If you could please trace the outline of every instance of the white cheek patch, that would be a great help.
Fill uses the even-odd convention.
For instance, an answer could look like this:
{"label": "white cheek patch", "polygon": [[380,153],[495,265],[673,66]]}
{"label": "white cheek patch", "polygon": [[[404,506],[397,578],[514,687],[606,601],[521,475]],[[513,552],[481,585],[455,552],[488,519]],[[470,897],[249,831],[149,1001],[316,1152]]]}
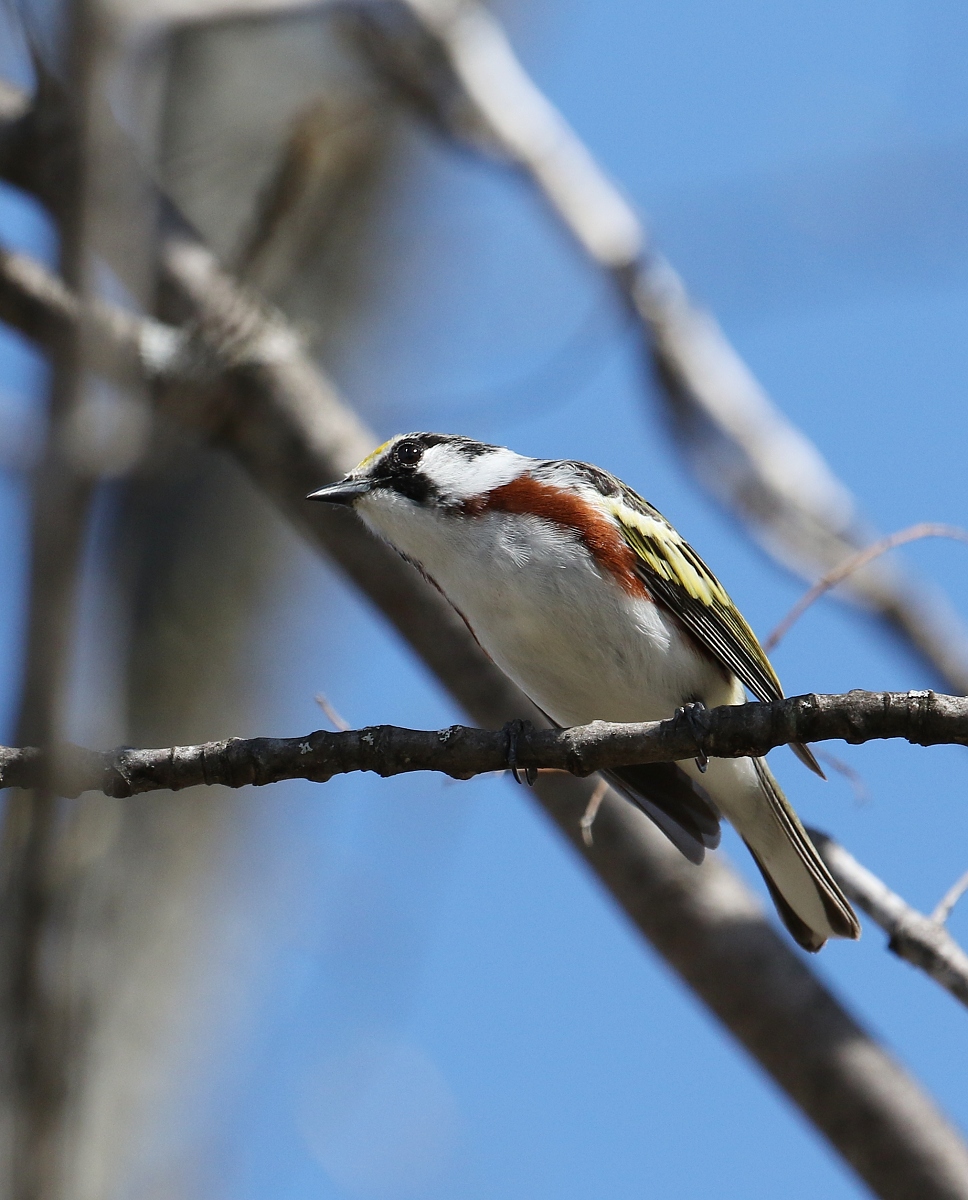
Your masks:
{"label": "white cheek patch", "polygon": [[463,500],[478,496],[510,482],[526,470],[533,460],[504,448],[494,448],[472,459],[455,447],[443,443],[429,448],[422,457],[419,470],[432,480],[443,496],[458,500]]}

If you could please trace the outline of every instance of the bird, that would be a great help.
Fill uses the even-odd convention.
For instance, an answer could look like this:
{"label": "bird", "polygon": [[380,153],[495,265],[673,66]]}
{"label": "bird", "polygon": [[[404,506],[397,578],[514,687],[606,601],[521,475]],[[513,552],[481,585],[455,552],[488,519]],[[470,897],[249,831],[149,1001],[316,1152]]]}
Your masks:
{"label": "bird", "polygon": [[[597,721],[648,722],[746,701],[747,690],[763,702],[783,697],[780,681],[755,635],[709,567],[659,511],[611,473],[579,460],[536,459],[464,436],[421,432],[397,435],[380,446],[338,482],[311,492],[309,499],[350,506],[365,524],[431,581],[456,610],[487,655],[555,725],[565,728]],[[830,873],[763,758],[693,760],[619,768],[605,773],[618,790],[647,814],[688,859],[697,863],[720,842],[720,817],[726,817],[742,837],[762,875],[781,920],[800,947],[817,952],[829,938],[858,938],[861,930],[851,905]],[[792,749],[809,768],[824,775],[809,748],[799,744]]]}

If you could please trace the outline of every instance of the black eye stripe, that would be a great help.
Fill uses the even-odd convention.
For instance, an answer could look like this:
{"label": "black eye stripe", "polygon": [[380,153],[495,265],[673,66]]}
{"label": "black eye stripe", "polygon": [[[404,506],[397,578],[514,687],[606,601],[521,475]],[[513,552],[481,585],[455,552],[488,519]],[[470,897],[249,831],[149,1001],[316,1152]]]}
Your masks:
{"label": "black eye stripe", "polygon": [[389,481],[387,486],[399,495],[420,505],[424,505],[437,502],[440,494],[427,477],[418,472],[408,473],[397,476]]}

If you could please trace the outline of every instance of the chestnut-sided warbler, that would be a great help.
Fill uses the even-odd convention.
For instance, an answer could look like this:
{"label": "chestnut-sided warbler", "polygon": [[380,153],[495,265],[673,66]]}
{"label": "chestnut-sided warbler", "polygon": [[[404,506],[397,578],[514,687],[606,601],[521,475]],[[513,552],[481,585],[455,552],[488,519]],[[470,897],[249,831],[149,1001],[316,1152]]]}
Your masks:
{"label": "chestnut-sided warbler", "polygon": [[[636,722],[663,719],[690,705],[743,704],[747,690],[764,702],[782,697],[780,682],[756,637],[710,569],[659,512],[613,475],[580,461],[535,459],[460,436],[419,433],[398,436],[377,449],[340,482],[311,494],[311,499],[351,505],[367,525],[427,575],[457,610],[491,659],[560,727],[599,721]],[[635,766],[609,772],[610,781],[647,813],[692,861],[718,844],[720,813],[732,822],[750,849],[784,923],[801,947],[817,951],[829,937],[858,938],[859,923],[763,759],[742,758]],[[809,749],[793,747],[807,765],[822,775]]]}

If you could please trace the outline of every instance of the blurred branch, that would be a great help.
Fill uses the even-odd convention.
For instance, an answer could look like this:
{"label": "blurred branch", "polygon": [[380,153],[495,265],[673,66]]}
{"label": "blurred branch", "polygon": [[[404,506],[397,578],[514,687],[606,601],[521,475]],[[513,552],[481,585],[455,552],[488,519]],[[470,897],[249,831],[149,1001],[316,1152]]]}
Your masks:
{"label": "blurred branch", "polygon": [[[77,419],[87,379],[85,321],[59,322],[47,330],[52,373],[45,444],[32,481],[31,555],[26,646],[17,737],[45,744],[56,741],[70,655],[75,593],[92,486],[90,473],[81,471],[72,450]],[[89,190],[90,93],[97,36],[89,0],[75,0],[67,7],[67,65],[73,137],[57,140],[57,184],[51,209],[59,234],[59,270],[66,287],[79,297],[87,296],[87,237]]]}
{"label": "blurred branch", "polygon": [[827,865],[850,899],[889,934],[888,948],[898,956],[926,973],[968,1007],[968,955],[944,928],[943,917],[925,915],[912,907],[858,861],[842,846],[820,831],[810,828],[808,832]]}
{"label": "blurred branch", "polygon": [[[30,98],[20,89],[12,85],[4,79],[0,79],[0,141],[11,136],[11,131],[17,127],[15,123],[25,116],[30,107]],[[0,150],[1,156],[4,150]]]}
{"label": "blurred branch", "polygon": [[[678,439],[703,479],[781,562],[809,578],[835,567],[871,538],[858,520],[856,502],[813,445],[774,408],[710,316],[693,306],[678,275],[647,246],[640,220],[571,129],[523,71],[495,18],[472,0],[411,0],[411,2],[345,6],[346,20],[385,78],[423,115],[459,139],[514,163],[528,175],[587,254],[611,275],[621,295],[641,319]],[[955,690],[968,692],[968,640],[956,619],[930,590],[912,583],[895,570],[868,567],[848,581],[853,597],[878,612]],[[45,197],[52,185],[43,175],[45,156],[34,153],[37,139],[59,123],[39,118],[37,106],[0,131],[0,174]],[[276,198],[269,198],[267,214],[275,212]]]}
{"label": "blurred branch", "polygon": [[946,922],[958,901],[968,890],[968,872],[965,872],[948,890],[930,915],[932,920],[942,925]]}
{"label": "blurred branch", "polygon": [[258,286],[264,295],[276,294],[322,228],[331,232],[343,204],[365,205],[366,181],[386,149],[388,120],[380,105],[331,92],[304,107],[292,120],[273,172],[260,196],[231,265],[237,276]]}
{"label": "blurred branch", "polygon": [[[817,448],[774,407],[710,315],[695,307],[674,270],[649,248],[641,221],[583,144],[523,70],[494,16],[473,0],[390,0],[342,6],[344,21],[387,81],[423,116],[459,140],[514,164],[528,176],[584,251],[611,276],[621,296],[640,319],[677,439],[702,479],[781,563],[810,579],[837,566],[871,539],[858,517],[855,499],[828,467]],[[877,612],[955,691],[968,692],[968,636],[940,594],[881,564],[867,566],[847,582],[853,598]],[[59,135],[60,123],[38,115],[46,106],[35,106],[0,131],[0,174],[46,199],[53,184],[43,173],[44,155],[35,153],[38,139]],[[288,162],[283,161],[275,187],[290,195]],[[264,219],[272,226],[279,197],[268,196]]]}
{"label": "blurred branch", "polygon": [[[2,1021],[5,1115],[9,1121],[10,1155],[4,1164],[5,1190],[15,1200],[53,1200],[62,1195],[65,1133],[83,1035],[65,982],[64,955],[69,944],[72,897],[54,871],[60,812],[53,784],[53,748],[63,737],[64,710],[74,641],[77,596],[94,479],[80,468],[73,448],[87,384],[87,323],[82,320],[52,324],[47,341],[51,370],[43,446],[30,478],[30,528],[27,608],[16,737],[49,749],[31,791],[13,795],[5,806],[0,837]],[[48,206],[57,232],[59,272],[66,286],[82,300],[89,294],[88,280],[95,58],[101,51],[93,0],[73,0],[64,7],[65,106],[72,137],[51,139],[47,169],[56,182]],[[44,68],[34,62],[41,80]]]}
{"label": "blurred branch", "polygon": [[[236,738],[199,745],[156,749],[121,748],[104,754],[73,747],[61,750],[55,776],[59,793],[70,797],[92,789],[120,798],[161,789],[179,790],[198,785],[259,786],[297,777],[323,783],[338,774],[368,770],[385,777],[416,771],[437,771],[459,779],[510,768],[563,771],[579,776],[626,765],[689,760],[702,753],[711,757],[762,756],[782,744],[840,738],[855,744],[881,738],[902,737],[919,746],[968,743],[968,698],[941,696],[931,692],[879,693],[853,691],[845,695],[811,695],[704,710],[684,721],[679,715],[660,722],[620,724],[599,721],[570,729],[536,729],[526,723],[514,736],[513,763],[509,729],[495,732],[455,725],[437,732],[382,725],[357,730],[319,731],[298,738]],[[51,766],[42,749],[0,747],[0,787],[32,787]]]}
{"label": "blurred branch", "polygon": [[[776,560],[808,579],[832,568],[870,540],[855,500],[812,442],[779,413],[712,317],[694,304],[677,273],[650,247],[641,219],[579,138],[525,72],[496,18],[476,0],[388,0],[347,5],[347,23],[363,50],[400,97],[447,135],[516,167],[533,185],[585,254],[611,277],[619,295],[638,319],[677,442],[699,478]],[[968,692],[968,633],[939,594],[884,564],[868,565],[848,579],[847,590],[854,600],[871,609],[957,692]]]}
{"label": "blurred branch", "polygon": [[[710,859],[699,869],[691,865],[628,803],[609,791],[596,817],[594,843],[586,845],[582,823],[596,785],[560,774],[540,774],[533,794],[637,927],[876,1193],[888,1200],[968,1200],[968,1148],[923,1090],[864,1030],[769,923],[754,895],[723,862]],[[305,501],[308,491],[339,477],[370,450],[377,439],[351,413],[306,356],[288,325],[225,275],[204,248],[184,238],[168,238],[162,250],[167,281],[195,316],[193,343],[204,350],[180,376],[172,356],[159,381],[159,402],[189,425],[217,437],[315,544],[328,552],[396,628],[457,701],[482,725],[496,726],[514,717],[542,721],[532,704],[486,658],[445,601],[387,547],[369,536],[353,515],[326,511]]]}
{"label": "blurred branch", "polygon": [[[72,1187],[86,1198],[187,1189],[178,1151],[154,1162],[150,1150],[168,1135],[196,1144],[198,1135],[180,1124],[183,1097],[197,1087],[197,1038],[203,1035],[207,1051],[257,1001],[261,950],[280,896],[273,853],[265,843],[241,879],[235,853],[265,816],[260,797],[212,788],[144,796],[132,803],[89,794],[76,806],[87,834],[89,814],[105,807],[118,826],[107,853],[80,866],[86,919],[73,946],[86,966],[97,1029],[80,1081],[71,1153]],[[96,670],[118,701],[114,712],[78,688],[81,710],[108,709],[94,735],[76,731],[72,739],[88,745],[168,746],[260,731],[257,713],[265,706],[263,639],[256,635],[272,609],[285,608],[304,555],[286,522],[232,459],[160,413],[150,423],[151,442],[141,468],[112,486],[98,514],[93,568],[116,613],[99,620]],[[317,12],[302,19],[246,20],[165,36],[156,60],[161,111],[156,134],[140,156],[231,259],[290,120],[312,94],[326,97],[327,109],[310,127],[315,143],[308,171],[289,211],[277,211],[246,276],[271,291],[319,343],[351,336],[365,308],[374,275],[357,269],[370,243],[383,162],[391,131],[401,119],[384,100],[358,119],[360,92],[376,92],[365,72],[346,69]],[[125,264],[105,252],[103,262],[123,280]],[[168,301],[169,289],[142,303],[143,310]],[[184,308],[163,310],[175,324],[185,319]],[[130,103],[124,102],[125,126],[135,127]],[[147,244],[157,254],[157,228]]]}
{"label": "blurred branch", "polygon": [[44,442],[31,479],[30,579],[17,735],[51,748],[48,778],[39,777],[34,792],[11,795],[2,814],[2,932],[4,1115],[8,1120],[3,1192],[18,1200],[56,1200],[80,1186],[73,1154],[100,1015],[97,972],[85,972],[94,939],[82,935],[91,889],[82,874],[63,869],[76,827],[77,811],[57,796],[52,786],[78,650],[77,596],[89,546],[90,516],[100,481],[137,461],[149,421],[141,364],[112,360],[113,389],[97,387],[102,321],[88,319],[97,290],[96,259],[125,265],[115,278],[134,305],[144,302],[148,289],[150,187],[128,142],[139,119],[150,128],[150,99],[139,96],[138,118],[119,128],[112,107],[123,94],[130,114],[138,89],[122,78],[125,55],[122,8],[90,0],[69,0],[50,25],[61,52],[56,76],[33,43],[34,102],[5,124],[0,135],[0,159],[23,168],[18,182],[41,194],[57,229],[60,276],[75,300],[77,320],[50,321],[46,338],[52,369]]}
{"label": "blurred branch", "polygon": [[900,546],[919,540],[936,537],[968,543],[968,531],[946,524],[924,522],[886,536],[852,555],[829,571],[804,594],[771,632],[762,644],[767,652],[771,652],[814,602],[865,565],[887,552]]}
{"label": "blurred branch", "polygon": [[32,257],[0,247],[0,319],[41,344],[49,346],[65,325],[76,325],[83,320],[93,326],[97,335],[94,341],[99,353],[95,363],[98,369],[109,375],[136,368],[150,379],[172,369],[186,341],[186,335],[180,330],[96,300],[83,304],[64,282]]}
{"label": "blurred branch", "polygon": [[322,133],[330,127],[328,100],[318,100],[297,116],[292,123],[274,172],[260,198],[250,227],[234,260],[234,269],[239,276],[252,278],[271,244],[278,239],[287,224],[293,224],[297,212],[306,206],[307,195],[312,192],[320,170],[319,157],[324,153]]}

